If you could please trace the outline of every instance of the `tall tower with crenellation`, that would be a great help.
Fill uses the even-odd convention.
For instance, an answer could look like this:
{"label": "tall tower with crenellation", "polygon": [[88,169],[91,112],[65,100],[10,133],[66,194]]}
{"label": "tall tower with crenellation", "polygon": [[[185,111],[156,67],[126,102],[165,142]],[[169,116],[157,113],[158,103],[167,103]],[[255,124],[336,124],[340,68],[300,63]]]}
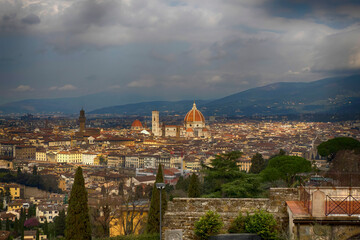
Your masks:
{"label": "tall tower with crenellation", "polygon": [[85,133],[85,123],[86,121],[85,112],[83,108],[80,110],[79,123],[79,132],[83,134]]}
{"label": "tall tower with crenellation", "polygon": [[161,130],[159,124],[160,126],[159,119],[159,111],[152,111],[152,132],[154,136],[161,136]]}

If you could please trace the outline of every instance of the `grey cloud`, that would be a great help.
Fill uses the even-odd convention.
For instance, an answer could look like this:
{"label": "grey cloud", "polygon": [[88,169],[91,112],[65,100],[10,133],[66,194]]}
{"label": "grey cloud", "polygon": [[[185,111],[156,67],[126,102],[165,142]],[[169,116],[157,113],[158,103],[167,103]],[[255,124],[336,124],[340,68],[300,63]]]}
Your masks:
{"label": "grey cloud", "polygon": [[360,72],[360,28],[339,34],[335,34],[327,37],[317,48],[315,62],[311,69],[314,72],[344,73],[349,73]]}
{"label": "grey cloud", "polygon": [[[29,44],[35,44],[34,39],[39,40],[43,48],[51,54],[46,55],[54,61],[50,61],[37,52],[33,59],[37,64],[26,72],[13,70],[39,82],[47,82],[47,89],[51,86],[61,86],[65,84],[62,79],[75,79],[70,83],[81,87],[63,86],[64,91],[60,94],[78,94],[82,91],[100,91],[114,85],[113,90],[137,94],[153,99],[159,97],[166,99],[182,99],[188,95],[191,100],[195,95],[200,98],[219,97],[253,87],[281,81],[307,81],[319,79],[330,71],[357,69],[357,50],[355,40],[358,35],[349,34],[344,29],[338,30],[316,22],[312,16],[317,15],[319,20],[328,20],[327,13],[336,12],[334,23],[344,19],[347,26],[347,18],[356,19],[356,11],[343,5],[337,4],[330,10],[320,6],[303,9],[302,15],[292,15],[292,19],[279,18],[269,14],[263,14],[264,9],[256,5],[260,0],[197,1],[185,0],[183,5],[169,6],[169,2],[161,0],[139,0],[131,1],[107,0],[103,1],[93,0],[57,0],[41,1],[43,5],[33,1],[31,6],[18,6],[5,8],[0,0],[0,28],[19,29],[31,37]],[[21,22],[31,14],[41,17],[41,24],[30,26],[35,21]],[[279,8],[289,15],[300,9],[286,5]],[[61,74],[53,74],[52,69],[67,69]],[[59,52],[68,54],[59,57]],[[39,90],[34,84],[34,93]],[[28,38],[19,34],[26,42]],[[26,59],[33,58],[27,53]],[[46,76],[42,74],[44,70],[48,72]],[[343,13],[345,17],[336,18]],[[313,71],[304,71],[310,67]],[[61,91],[52,91],[55,95]],[[309,0],[304,4],[311,4]],[[337,46],[337,42],[344,42]],[[293,1],[289,0],[290,6]]]}
{"label": "grey cloud", "polygon": [[175,56],[173,55],[175,54],[163,54],[153,51],[151,53],[150,51],[149,57],[153,58],[154,60],[158,60],[164,62],[170,62],[174,61]]}
{"label": "grey cloud", "polygon": [[306,18],[311,19],[316,22],[324,24],[329,26],[333,28],[341,29],[349,26],[355,23],[360,20],[360,2],[356,0],[315,0],[304,0],[300,1],[296,0],[270,0],[268,1],[264,1],[261,5],[265,8],[266,12],[273,16],[281,17],[286,18],[302,19]]}
{"label": "grey cloud", "polygon": [[22,23],[27,24],[31,24],[29,25],[35,24],[39,24],[41,20],[40,19],[37,15],[33,14],[30,14],[25,17],[21,19]]}
{"label": "grey cloud", "polygon": [[68,8],[63,17],[65,27],[66,26],[73,30],[78,31],[85,30],[92,25],[99,26],[105,26],[114,25],[118,17],[116,11],[120,8],[119,1],[97,1],[91,0],[89,1],[83,1],[75,2],[72,7]]}
{"label": "grey cloud", "polygon": [[0,21],[0,31],[3,32],[12,32],[12,31],[20,29],[21,27],[17,18],[17,14],[15,13],[12,13],[8,14],[4,14],[2,17],[2,21]]}

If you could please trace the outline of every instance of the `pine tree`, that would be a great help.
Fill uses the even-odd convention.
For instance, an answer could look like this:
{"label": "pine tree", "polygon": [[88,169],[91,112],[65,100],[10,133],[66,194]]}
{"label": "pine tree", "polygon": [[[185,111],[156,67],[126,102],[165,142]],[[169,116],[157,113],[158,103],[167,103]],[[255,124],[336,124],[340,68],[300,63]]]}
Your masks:
{"label": "pine tree", "polygon": [[66,240],[75,239],[80,239],[84,240],[91,239],[91,230],[89,214],[87,192],[85,187],[84,180],[81,167],[78,167],[76,172],[75,177],[70,196],[69,203],[68,213],[66,219],[65,238]]}
{"label": "pine tree", "polygon": [[221,197],[222,192],[221,191],[223,184],[231,182],[241,177],[242,175],[237,164],[238,160],[242,154],[240,151],[235,151],[227,153],[216,155],[216,157],[211,160],[211,166],[202,165],[203,167],[203,173],[205,174],[204,179],[204,185],[203,189],[206,194],[215,194],[212,196]]}
{"label": "pine tree", "polygon": [[[160,215],[160,193],[158,189],[156,187],[156,183],[164,183],[162,168],[160,164],[158,170],[156,177],[156,180],[153,187],[151,202],[149,210],[148,223],[147,221],[146,232],[149,233],[159,233]],[[163,217],[167,207],[166,193],[163,189],[162,192],[162,199],[161,197],[162,205],[162,219]]]}
{"label": "pine tree", "polygon": [[252,157],[251,162],[251,166],[249,172],[252,173],[258,174],[259,173],[265,168],[265,161],[262,156],[261,154],[257,153]]}
{"label": "pine tree", "polygon": [[195,198],[200,197],[201,193],[200,184],[200,182],[198,177],[194,172],[191,177],[189,186],[188,191],[188,197],[193,198]]}

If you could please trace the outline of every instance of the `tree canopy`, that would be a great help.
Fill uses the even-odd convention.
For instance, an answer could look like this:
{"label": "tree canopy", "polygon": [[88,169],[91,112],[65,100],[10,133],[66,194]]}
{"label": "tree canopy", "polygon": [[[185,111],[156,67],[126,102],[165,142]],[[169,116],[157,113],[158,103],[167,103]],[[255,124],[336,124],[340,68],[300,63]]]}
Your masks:
{"label": "tree canopy", "polygon": [[203,166],[203,170],[205,175],[204,180],[204,192],[208,194],[217,192],[221,192],[222,185],[233,181],[241,176],[241,173],[237,164],[238,159],[241,157],[242,153],[239,151],[235,151],[224,154],[216,155],[216,157],[211,160],[211,166]]}
{"label": "tree canopy", "polygon": [[290,187],[295,181],[295,174],[309,172],[312,170],[311,162],[301,157],[293,156],[281,155],[283,156],[278,156],[269,160],[268,166],[261,173],[263,180],[271,182],[278,180],[284,180]]}
{"label": "tree canopy", "polygon": [[337,152],[341,150],[352,150],[357,149],[355,150],[360,150],[360,143],[358,140],[348,137],[338,137],[329,140],[320,144],[317,148],[319,154],[324,157],[327,157],[329,161],[333,160]]}
{"label": "tree canopy", "polygon": [[250,174],[242,173],[240,178],[237,179],[231,182],[227,183],[223,185],[221,190],[222,194],[224,197],[235,198],[253,198],[260,197],[263,192],[263,190],[261,187],[261,180],[259,176],[255,174]]}

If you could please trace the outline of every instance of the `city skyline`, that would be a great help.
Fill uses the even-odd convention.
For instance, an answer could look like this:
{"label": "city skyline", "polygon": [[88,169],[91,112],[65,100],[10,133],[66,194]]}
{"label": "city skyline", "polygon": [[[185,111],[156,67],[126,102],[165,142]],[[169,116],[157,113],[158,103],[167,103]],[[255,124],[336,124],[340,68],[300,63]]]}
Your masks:
{"label": "city skyline", "polygon": [[218,98],[251,88],[275,82],[287,81],[292,82],[302,81],[307,82],[327,77],[360,73],[360,4],[356,1],[301,1],[303,2],[278,0],[264,1],[170,1],[154,0],[141,2],[137,1],[33,1],[29,0],[15,1],[1,0],[0,5],[0,87],[0,104],[23,99],[73,97],[91,94],[105,93],[122,95],[124,104],[137,101],[194,99],[192,98],[209,99]]}

